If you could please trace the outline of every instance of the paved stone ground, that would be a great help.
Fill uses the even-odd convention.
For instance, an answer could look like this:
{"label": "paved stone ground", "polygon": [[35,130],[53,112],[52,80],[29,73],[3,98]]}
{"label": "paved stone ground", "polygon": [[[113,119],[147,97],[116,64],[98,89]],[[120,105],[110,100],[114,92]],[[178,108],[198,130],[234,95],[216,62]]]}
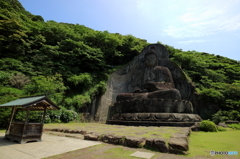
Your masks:
{"label": "paved stone ground", "polygon": [[4,133],[0,133],[0,159],[38,159],[63,153],[71,151],[88,147],[96,145],[101,144],[100,142],[92,141],[80,140],[72,138],[58,136],[45,134],[42,137],[42,142],[30,142],[26,144],[20,144],[16,142],[12,142],[8,140],[4,139]]}

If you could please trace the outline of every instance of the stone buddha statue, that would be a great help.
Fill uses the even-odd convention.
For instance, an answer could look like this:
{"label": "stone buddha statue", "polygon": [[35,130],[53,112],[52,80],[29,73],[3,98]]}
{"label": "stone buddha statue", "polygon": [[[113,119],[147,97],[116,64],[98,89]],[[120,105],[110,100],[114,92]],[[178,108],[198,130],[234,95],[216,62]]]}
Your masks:
{"label": "stone buddha statue", "polygon": [[179,91],[175,88],[174,82],[170,71],[167,67],[159,66],[158,65],[158,58],[153,48],[147,52],[144,57],[144,60],[145,68],[143,72],[143,84],[144,90],[142,91],[138,89],[134,91],[134,93],[141,92],[148,92],[148,93],[147,97],[152,99],[153,98],[164,98],[177,99],[181,99],[181,95]]}
{"label": "stone buddha statue", "polygon": [[181,100],[181,94],[179,90],[175,88],[173,77],[170,70],[166,67],[158,65],[158,56],[155,51],[155,47],[151,47],[145,54],[142,61],[144,64],[144,68],[139,70],[132,78],[132,82],[133,91],[129,93],[122,93],[118,95],[114,104],[111,108],[110,113],[110,121],[117,121],[121,123],[132,122],[140,121],[144,123],[148,123],[154,121],[155,124],[160,122],[171,122],[179,124],[180,121],[188,122],[189,121],[199,121],[202,119],[194,114],[193,115],[193,107],[191,101]]}
{"label": "stone buddha statue", "polygon": [[[160,66],[158,66],[158,59],[157,55],[154,50],[155,49],[151,49],[145,54],[144,58],[144,62],[145,66],[144,70],[139,73],[137,79],[141,78],[144,81],[139,81],[139,83],[136,83],[135,90],[131,93],[127,93],[119,94],[117,97],[117,102],[135,100],[151,100],[164,99],[181,100],[181,96],[180,92],[176,89],[175,90],[174,84],[170,70],[166,67]],[[142,85],[141,87],[141,83],[143,83]]]}

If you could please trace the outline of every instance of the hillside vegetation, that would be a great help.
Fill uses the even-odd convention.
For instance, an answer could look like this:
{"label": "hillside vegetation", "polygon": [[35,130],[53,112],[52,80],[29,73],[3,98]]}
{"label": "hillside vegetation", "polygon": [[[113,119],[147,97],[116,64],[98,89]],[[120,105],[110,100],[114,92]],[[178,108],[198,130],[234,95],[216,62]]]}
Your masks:
{"label": "hillside vegetation", "polygon": [[[94,96],[103,94],[106,89],[105,85],[109,75],[117,68],[126,64],[134,58],[143,48],[149,44],[146,40],[137,38],[131,35],[122,35],[118,33],[110,33],[107,31],[97,31],[82,25],[78,24],[58,23],[54,21],[46,21],[39,15],[34,15],[25,10],[17,0],[0,0],[0,89],[0,104],[5,103],[23,96],[46,94],[57,104],[64,108],[78,112],[80,108],[90,104]],[[199,97],[209,105],[213,104],[218,105],[221,110],[215,116],[215,120],[224,120],[228,118],[234,119],[239,117],[240,105],[240,63],[238,61],[223,57],[194,51],[183,51],[167,45],[166,46],[170,54],[170,58],[180,66],[196,86]],[[0,111],[0,126],[3,125],[9,110],[5,109]],[[212,112],[205,117],[211,117],[212,114],[217,112]]]}

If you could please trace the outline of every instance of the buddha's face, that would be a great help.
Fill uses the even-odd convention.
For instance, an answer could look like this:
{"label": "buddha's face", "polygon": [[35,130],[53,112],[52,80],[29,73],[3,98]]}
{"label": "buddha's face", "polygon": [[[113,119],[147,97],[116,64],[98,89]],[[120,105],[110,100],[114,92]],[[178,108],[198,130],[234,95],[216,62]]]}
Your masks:
{"label": "buddha's face", "polygon": [[156,55],[152,54],[150,54],[146,56],[145,62],[147,66],[152,66],[156,65],[157,59]]}

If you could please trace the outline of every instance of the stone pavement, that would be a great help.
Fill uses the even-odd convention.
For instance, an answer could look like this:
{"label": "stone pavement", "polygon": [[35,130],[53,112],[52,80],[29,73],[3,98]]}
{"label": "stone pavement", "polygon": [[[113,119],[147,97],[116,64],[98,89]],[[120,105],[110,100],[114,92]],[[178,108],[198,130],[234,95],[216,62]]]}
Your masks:
{"label": "stone pavement", "polygon": [[96,145],[101,144],[100,142],[83,140],[70,138],[68,137],[63,137],[45,134],[43,134],[42,138],[42,142],[31,142],[24,144],[20,144],[16,142],[12,142],[4,139],[4,133],[0,133],[0,159],[38,159],[63,153],[71,151],[88,147]]}
{"label": "stone pavement", "polygon": [[137,151],[130,155],[131,156],[138,157],[142,158],[151,159],[152,156],[153,158],[154,154],[154,153],[145,152]]}

